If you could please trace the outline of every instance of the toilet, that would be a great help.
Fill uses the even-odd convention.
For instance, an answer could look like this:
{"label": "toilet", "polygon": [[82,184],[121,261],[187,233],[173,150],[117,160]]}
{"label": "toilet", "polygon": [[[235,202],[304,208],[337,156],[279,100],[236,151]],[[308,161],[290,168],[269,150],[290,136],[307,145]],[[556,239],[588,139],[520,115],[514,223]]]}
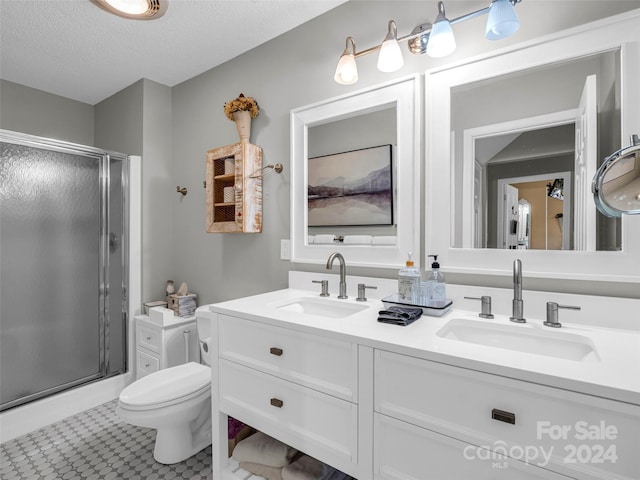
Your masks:
{"label": "toilet", "polygon": [[197,317],[197,328],[203,364],[191,362],[157,371],[132,383],[121,392],[116,412],[121,419],[130,424],[150,428],[157,430],[154,452],[154,457],[157,462],[164,464],[171,464],[183,461],[211,444],[211,372],[208,354],[208,342],[210,338],[210,319]]}

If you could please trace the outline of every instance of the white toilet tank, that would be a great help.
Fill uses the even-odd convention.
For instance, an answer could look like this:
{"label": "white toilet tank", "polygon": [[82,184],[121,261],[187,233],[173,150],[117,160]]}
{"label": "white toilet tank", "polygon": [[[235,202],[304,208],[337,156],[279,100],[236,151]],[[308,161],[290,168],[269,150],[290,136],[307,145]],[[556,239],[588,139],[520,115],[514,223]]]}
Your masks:
{"label": "white toilet tank", "polygon": [[202,364],[211,365],[210,356],[211,328],[211,313],[207,311],[203,312],[196,311],[196,319]]}

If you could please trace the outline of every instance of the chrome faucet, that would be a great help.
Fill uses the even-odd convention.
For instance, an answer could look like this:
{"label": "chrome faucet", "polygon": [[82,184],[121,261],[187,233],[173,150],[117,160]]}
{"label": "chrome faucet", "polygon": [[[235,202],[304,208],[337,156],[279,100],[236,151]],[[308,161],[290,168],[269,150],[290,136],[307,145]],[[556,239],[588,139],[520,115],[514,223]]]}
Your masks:
{"label": "chrome faucet", "polygon": [[520,259],[515,259],[513,265],[513,280],[514,296],[512,304],[512,315],[509,320],[516,323],[524,323],[527,321],[523,316],[522,283],[522,264]]}
{"label": "chrome faucet", "polygon": [[340,253],[334,251],[329,257],[326,264],[326,268],[330,270],[332,269],[333,263],[336,258],[338,259],[340,267],[340,273],[339,294],[338,299],[344,299],[348,298],[346,292],[346,266],[344,258]]}

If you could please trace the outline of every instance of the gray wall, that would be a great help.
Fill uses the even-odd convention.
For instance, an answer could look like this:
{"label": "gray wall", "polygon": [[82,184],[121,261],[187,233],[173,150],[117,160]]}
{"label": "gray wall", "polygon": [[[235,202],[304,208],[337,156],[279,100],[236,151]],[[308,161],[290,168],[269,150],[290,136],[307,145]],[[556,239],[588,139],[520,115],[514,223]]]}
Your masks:
{"label": "gray wall", "polygon": [[[143,301],[161,298],[166,280],[187,281],[191,290],[199,294],[199,303],[207,303],[285,287],[289,269],[320,271],[321,267],[294,264],[279,260],[280,240],[289,238],[289,113],[291,109],[446,64],[638,7],[640,1],[585,2],[581,1],[524,1],[517,8],[523,26],[514,37],[498,42],[484,41],[484,19],[476,19],[454,27],[459,49],[445,60],[405,54],[405,67],[392,75],[377,72],[375,54],[358,59],[360,81],[354,86],[340,86],[333,81],[334,69],[348,35],[354,36],[359,51],[379,43],[385,35],[388,19],[396,19],[400,35],[408,33],[417,23],[434,20],[436,2],[412,1],[351,1],[247,53],[170,89],[143,79],[94,107],[62,98],[62,105],[54,96],[3,81],[0,85],[0,127],[124,152],[143,155]],[[227,120],[222,110],[224,103],[242,92],[256,98],[262,110],[253,123],[251,141],[264,149],[264,164],[282,162],[286,168],[281,175],[270,174],[263,182],[263,232],[259,234],[206,234],[204,189],[205,151],[238,141],[233,123]],[[586,282],[528,282],[526,287],[605,294],[622,292],[637,297],[637,287]],[[510,278],[449,275],[449,282],[509,286]],[[447,3],[447,16],[454,17],[485,6],[486,2],[462,1]],[[395,271],[350,268],[349,274],[395,277]],[[176,184],[189,188],[186,198],[175,193]]]}
{"label": "gray wall", "polygon": [[93,107],[87,104],[4,80],[0,80],[0,128],[13,131],[91,146],[93,145],[94,133]]}
{"label": "gray wall", "polygon": [[[523,2],[517,8],[523,25],[516,36],[501,42],[484,41],[484,20],[476,19],[455,27],[458,50],[448,59],[433,59],[405,54],[405,67],[392,75],[377,72],[375,54],[358,59],[359,82],[352,86],[341,86],[333,81],[333,74],[347,34],[354,36],[359,51],[374,45],[384,38],[388,19],[396,19],[400,35],[406,34],[419,22],[433,19],[437,8],[426,12],[424,2],[349,2],[300,27],[224,64],[173,88],[173,127],[174,165],[176,181],[195,191],[182,200],[174,199],[174,276],[188,279],[197,288],[201,302],[213,302],[286,287],[288,269],[323,271],[321,266],[291,264],[278,258],[280,239],[289,239],[289,190],[290,186],[289,141],[289,110],[302,106],[431,68],[526,40],[640,6],[640,2]],[[270,175],[264,179],[263,233],[257,235],[205,234],[204,193],[201,189],[205,166],[204,157],[206,149],[237,142],[234,124],[225,119],[222,108],[225,102],[241,93],[256,98],[261,108],[260,115],[253,121],[251,141],[263,147],[265,163],[281,162],[286,167],[282,175]],[[589,282],[577,283],[558,282],[551,287],[560,291],[621,292],[619,288]],[[508,287],[509,278],[451,275],[448,281]],[[447,6],[448,17],[455,17],[484,6],[476,2],[450,2]],[[350,268],[349,273],[395,278],[396,271]],[[549,289],[549,283],[529,281],[527,288]],[[554,15],[549,15],[549,8],[554,8]]]}
{"label": "gray wall", "polygon": [[176,199],[175,187],[173,177],[171,130],[171,88],[157,83],[143,79],[113,95],[95,106],[95,123],[96,127],[95,140],[97,147],[142,156],[142,296],[143,302],[164,299],[166,280],[172,278],[172,201]]}

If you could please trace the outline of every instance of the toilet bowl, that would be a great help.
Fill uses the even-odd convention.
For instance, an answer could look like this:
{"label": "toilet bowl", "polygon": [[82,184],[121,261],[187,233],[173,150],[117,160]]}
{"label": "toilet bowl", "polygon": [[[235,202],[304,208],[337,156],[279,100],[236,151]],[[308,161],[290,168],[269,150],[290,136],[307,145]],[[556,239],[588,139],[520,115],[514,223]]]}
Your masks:
{"label": "toilet bowl", "polygon": [[[211,444],[211,371],[210,366],[194,362],[184,364],[157,371],[134,382],[121,391],[116,411],[118,416],[127,423],[157,430],[153,456],[158,463],[167,464],[181,462]],[[209,320],[197,318],[197,325],[203,359],[208,365]]]}

